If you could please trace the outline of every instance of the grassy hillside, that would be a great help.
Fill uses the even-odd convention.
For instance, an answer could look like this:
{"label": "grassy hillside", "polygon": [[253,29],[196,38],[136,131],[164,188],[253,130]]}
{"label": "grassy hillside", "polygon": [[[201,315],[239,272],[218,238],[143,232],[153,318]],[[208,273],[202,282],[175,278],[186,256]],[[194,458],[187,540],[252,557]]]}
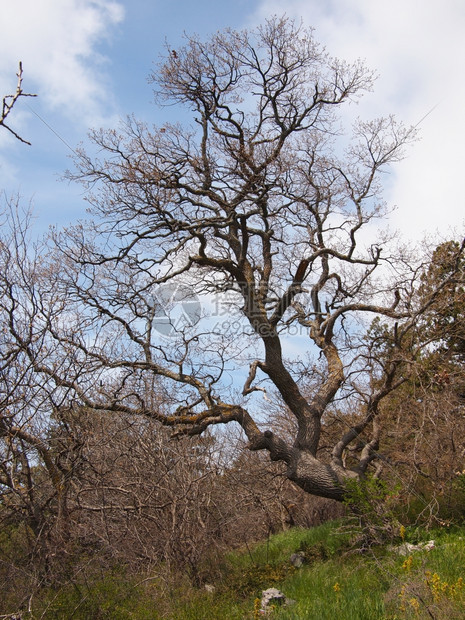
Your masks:
{"label": "grassy hillside", "polygon": [[[437,542],[432,551],[418,551],[402,556],[390,547],[379,546],[362,553],[353,545],[353,536],[342,523],[327,523],[322,526],[308,530],[296,529],[281,533],[254,547],[226,555],[205,567],[204,579],[216,588],[211,593],[203,586],[193,587],[186,578],[169,578],[166,572],[127,578],[123,571],[100,573],[92,580],[43,591],[35,600],[32,611],[32,618],[137,620],[178,619],[196,620],[251,619],[261,618],[259,599],[262,589],[277,587],[293,602],[268,614],[274,619],[362,620],[418,618],[451,619],[465,618],[465,550],[465,530],[444,528],[426,533],[411,529],[401,533],[404,539],[414,543],[431,538]],[[306,563],[300,568],[293,567],[288,559],[294,552],[301,552]],[[395,544],[400,545],[403,541],[400,535]]]}

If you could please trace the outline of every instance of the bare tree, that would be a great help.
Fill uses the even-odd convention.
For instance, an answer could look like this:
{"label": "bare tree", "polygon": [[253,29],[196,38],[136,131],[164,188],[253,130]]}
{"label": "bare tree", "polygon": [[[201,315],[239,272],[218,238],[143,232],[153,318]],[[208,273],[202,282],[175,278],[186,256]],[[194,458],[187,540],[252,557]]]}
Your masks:
{"label": "bare tree", "polygon": [[6,121],[14,106],[21,97],[35,97],[35,94],[25,93],[22,88],[23,76],[23,71],[22,62],[19,62],[19,69],[17,75],[18,80],[16,90],[14,94],[3,96],[2,109],[0,115],[0,125],[9,131],[15,138],[24,143],[30,145],[30,143],[24,139],[6,123]]}
{"label": "bare tree", "polygon": [[[224,31],[205,42],[190,36],[183,48],[168,51],[165,61],[153,75],[158,102],[184,105],[192,115],[193,125],[166,124],[152,129],[129,118],[122,131],[96,131],[91,135],[100,155],[93,157],[81,151],[74,176],[86,185],[95,220],[56,235],[56,279],[52,293],[64,302],[63,314],[46,314],[47,340],[53,344],[53,355],[36,357],[27,345],[24,350],[34,367],[69,398],[90,409],[149,417],[175,429],[175,434],[199,435],[213,425],[237,422],[244,431],[250,450],[266,450],[272,459],[285,463],[287,477],[309,493],[342,501],[347,479],[362,476],[375,458],[381,432],[377,422],[381,400],[404,381],[405,360],[400,344],[429,300],[414,304],[416,273],[403,253],[392,254],[387,238],[373,245],[363,233],[385,210],[380,195],[379,175],[402,156],[403,147],[414,137],[414,130],[397,123],[392,117],[357,123],[350,138],[341,131],[337,110],[372,86],[372,75],[361,63],[349,64],[330,57],[316,43],[311,33],[289,20],[274,18],[253,32]],[[378,368],[377,381],[370,380],[373,364],[364,340],[365,316],[379,316],[397,323],[394,346]],[[266,422],[268,392],[275,392],[282,410],[293,420],[294,436],[284,435]],[[340,435],[330,448],[321,438],[336,415],[340,421]]]}

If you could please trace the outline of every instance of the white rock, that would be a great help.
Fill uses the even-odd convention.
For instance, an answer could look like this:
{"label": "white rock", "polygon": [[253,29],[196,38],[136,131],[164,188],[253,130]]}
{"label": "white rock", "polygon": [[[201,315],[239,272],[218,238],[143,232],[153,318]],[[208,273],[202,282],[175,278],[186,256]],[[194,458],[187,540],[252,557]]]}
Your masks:
{"label": "white rock", "polygon": [[394,549],[398,554],[405,556],[417,551],[430,551],[435,548],[435,541],[433,540],[427,541],[429,542],[420,543],[416,545],[409,543],[404,543]]}
{"label": "white rock", "polygon": [[285,595],[282,592],[275,588],[269,588],[269,589],[262,591],[261,608],[262,611],[266,611],[269,606],[274,603],[282,604],[285,603],[286,599]]}

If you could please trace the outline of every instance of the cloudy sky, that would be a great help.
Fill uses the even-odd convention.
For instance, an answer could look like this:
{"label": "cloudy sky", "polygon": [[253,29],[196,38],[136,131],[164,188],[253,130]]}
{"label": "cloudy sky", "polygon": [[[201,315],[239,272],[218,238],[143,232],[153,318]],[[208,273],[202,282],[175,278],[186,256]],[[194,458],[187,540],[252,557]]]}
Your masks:
{"label": "cloudy sky", "polygon": [[162,123],[164,112],[154,106],[147,78],[162,51],[166,39],[174,46],[178,45],[184,31],[205,36],[223,27],[253,27],[270,15],[284,12],[315,28],[316,36],[331,54],[350,60],[361,58],[379,74],[375,90],[357,107],[357,114],[365,118],[394,113],[408,124],[419,125],[421,140],[409,149],[407,158],[387,176],[385,196],[389,204],[397,208],[389,223],[407,238],[420,239],[424,233],[449,235],[452,228],[463,232],[465,217],[464,199],[465,89],[465,2],[459,0],[290,0],[237,0],[230,2],[199,0],[18,0],[14,3],[4,1],[0,18],[0,94],[8,94],[15,90],[18,61],[24,62],[24,88],[39,97],[21,101],[10,124],[33,144],[29,147],[15,141],[4,131],[0,132],[0,190],[9,195],[20,194],[24,203],[34,205],[37,229],[64,224],[86,214],[81,188],[59,180],[71,163],[69,157],[74,147],[85,141],[89,127],[112,126],[129,113],[153,123]]}

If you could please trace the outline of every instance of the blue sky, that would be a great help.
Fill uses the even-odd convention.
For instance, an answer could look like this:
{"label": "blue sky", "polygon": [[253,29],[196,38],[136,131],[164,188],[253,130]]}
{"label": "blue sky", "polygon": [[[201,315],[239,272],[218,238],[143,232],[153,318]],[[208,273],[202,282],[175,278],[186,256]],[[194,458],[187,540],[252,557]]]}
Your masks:
{"label": "blue sky", "polygon": [[[350,60],[361,58],[380,75],[374,91],[352,113],[366,118],[393,113],[410,125],[420,123],[421,140],[409,149],[408,156],[386,179],[385,197],[390,205],[398,207],[389,224],[401,230],[405,238],[419,240],[424,233],[450,235],[451,227],[463,232],[465,216],[464,200],[465,88],[465,3],[461,0],[312,0],[236,0],[232,2],[206,0],[18,0],[14,3],[3,0],[0,21],[0,94],[14,92],[18,60],[23,60],[25,88],[39,97],[21,102],[11,123],[32,144],[30,148],[15,141],[4,131],[0,133],[0,188],[9,196],[20,193],[24,204],[33,204],[38,232],[50,225],[63,225],[86,214],[81,188],[59,180],[65,169],[72,165],[69,148],[86,142],[88,127],[113,126],[129,113],[155,124],[163,122],[166,112],[154,106],[147,78],[167,39],[173,47],[179,44],[184,31],[205,37],[219,29],[253,27],[271,14],[282,14],[303,19],[304,23],[315,28],[317,37],[332,54]],[[54,130],[49,129],[34,112]]]}

